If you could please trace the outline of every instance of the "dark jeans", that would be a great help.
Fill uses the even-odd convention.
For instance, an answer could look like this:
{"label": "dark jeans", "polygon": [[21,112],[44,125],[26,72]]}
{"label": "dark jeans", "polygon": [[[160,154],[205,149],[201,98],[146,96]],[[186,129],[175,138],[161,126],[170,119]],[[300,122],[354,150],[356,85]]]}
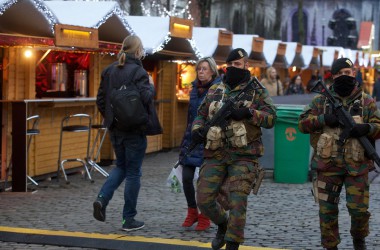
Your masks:
{"label": "dark jeans", "polygon": [[195,174],[196,167],[188,165],[183,165],[183,171],[182,176],[183,188],[187,203],[188,207],[191,208],[196,208],[197,206],[195,196],[195,190],[193,181],[194,177],[194,172]]}
{"label": "dark jeans", "polygon": [[109,176],[99,192],[99,196],[102,196],[106,203],[107,204],[112,199],[114,192],[125,179],[124,198],[125,202],[123,210],[123,219],[133,218],[137,213],[136,207],[137,203],[137,200],[140,188],[140,178],[142,174],[141,168],[147,145],[147,139],[145,135],[133,134],[128,134],[122,135],[110,132],[110,136],[116,157],[116,167],[111,172]]}

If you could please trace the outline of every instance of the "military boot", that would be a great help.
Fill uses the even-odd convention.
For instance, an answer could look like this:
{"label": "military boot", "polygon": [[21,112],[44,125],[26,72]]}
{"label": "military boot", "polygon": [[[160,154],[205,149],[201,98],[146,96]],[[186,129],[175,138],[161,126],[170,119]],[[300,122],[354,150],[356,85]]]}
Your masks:
{"label": "military boot", "polygon": [[236,242],[226,241],[226,250],[238,250],[239,248],[240,243]]}
{"label": "military boot", "polygon": [[334,246],[336,247],[326,248],[326,250],[338,250],[337,246]]}
{"label": "military boot", "polygon": [[226,243],[224,239],[227,229],[227,221],[223,223],[218,225],[218,229],[215,237],[212,241],[212,249],[214,250],[218,250],[222,248]]}
{"label": "military boot", "polygon": [[354,247],[355,250],[364,250],[368,249],[366,247],[365,239],[353,239],[353,243]]}

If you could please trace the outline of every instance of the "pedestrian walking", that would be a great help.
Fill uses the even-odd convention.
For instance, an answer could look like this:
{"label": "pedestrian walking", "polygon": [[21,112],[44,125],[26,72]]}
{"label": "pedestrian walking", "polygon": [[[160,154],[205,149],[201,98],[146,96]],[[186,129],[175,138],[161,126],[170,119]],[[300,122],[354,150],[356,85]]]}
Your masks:
{"label": "pedestrian walking", "polygon": [[368,172],[374,168],[374,163],[366,155],[363,148],[357,138],[367,136],[372,142],[380,137],[380,113],[373,98],[362,91],[362,85],[356,81],[354,65],[349,58],[338,58],[332,65],[331,71],[333,82],[331,89],[332,95],[342,104],[344,109],[350,113],[356,123],[350,132],[348,139],[342,140],[342,125],[328,100],[323,94],[316,95],[300,116],[298,125],[301,132],[311,134],[312,145],[315,151],[312,161],[312,167],[317,173],[317,185],[318,189],[319,214],[322,246],[327,249],[335,250],[341,241],[339,233],[338,220],[338,206],[340,194],[343,186],[345,186],[348,211],[351,217],[351,227],[350,231],[353,241],[353,249],[358,250],[366,249],[365,239],[369,232],[369,219],[370,215],[368,211],[369,201],[369,189]]}
{"label": "pedestrian walking", "polygon": [[[111,64],[102,72],[100,85],[98,91],[96,103],[100,112],[104,118],[104,124],[109,128],[110,138],[116,157],[116,167],[113,169],[103,185],[93,205],[93,214],[94,218],[100,221],[106,221],[106,208],[113,196],[114,192],[125,179],[124,196],[124,205],[122,215],[122,229],[126,231],[138,230],[144,227],[144,222],[135,219],[137,212],[136,208],[140,186],[140,178],[142,174],[141,168],[147,145],[146,134],[157,134],[161,133],[161,127],[158,121],[156,113],[154,109],[153,98],[155,93],[153,84],[150,84],[148,75],[141,63],[141,59],[144,55],[143,45],[139,37],[134,35],[130,35],[124,39],[121,50],[118,55],[118,61]],[[142,102],[148,114],[149,120],[147,124],[127,131],[121,129],[114,117],[111,106],[111,93],[114,89],[118,89],[126,83],[133,84],[137,87]]]}
{"label": "pedestrian walking", "polygon": [[286,91],[286,95],[304,94],[305,92],[304,87],[302,83],[302,80],[301,75],[295,75],[291,80],[289,85]]}
{"label": "pedestrian walking", "polygon": [[[248,68],[248,55],[244,49],[239,48],[231,51],[226,60],[227,66],[226,74],[223,83],[211,86],[204,100],[198,110],[198,114],[193,123],[192,134],[192,141],[196,143],[205,143],[204,156],[204,163],[200,170],[197,186],[197,203],[201,212],[211,219],[218,227],[216,235],[212,242],[212,249],[219,249],[226,244],[226,249],[231,250],[238,249],[240,244],[244,241],[244,231],[246,220],[247,198],[251,191],[252,185],[255,179],[255,171],[258,167],[258,158],[263,155],[263,145],[261,139],[261,127],[269,128],[273,127],[276,118],[274,105],[266,89],[247,91],[242,100],[237,103],[238,107],[226,118],[229,124],[226,128],[212,127],[208,131],[204,131],[205,122],[210,120],[229,98],[236,96],[247,84],[250,79],[250,72]],[[229,178],[228,201],[229,215],[217,201],[220,189],[226,178]],[[206,138],[201,136],[207,132]]]}
{"label": "pedestrian walking", "polygon": [[269,67],[266,72],[266,77],[261,80],[262,85],[266,88],[270,96],[280,96],[284,95],[283,86],[279,76],[278,77],[277,70],[273,67]]}
{"label": "pedestrian walking", "polygon": [[192,89],[190,93],[190,98],[187,119],[187,125],[180,149],[179,162],[182,167],[182,178],[183,188],[187,204],[187,215],[184,222],[182,224],[183,227],[191,227],[194,223],[199,222],[195,228],[196,231],[204,231],[210,227],[210,220],[202,213],[198,213],[198,210],[195,196],[194,179],[195,170],[203,164],[203,145],[199,146],[191,152],[188,152],[188,148],[191,143],[191,130],[192,124],[197,114],[198,108],[204,99],[210,86],[221,82],[215,60],[211,57],[207,57],[199,60],[196,65],[196,78],[192,83]]}

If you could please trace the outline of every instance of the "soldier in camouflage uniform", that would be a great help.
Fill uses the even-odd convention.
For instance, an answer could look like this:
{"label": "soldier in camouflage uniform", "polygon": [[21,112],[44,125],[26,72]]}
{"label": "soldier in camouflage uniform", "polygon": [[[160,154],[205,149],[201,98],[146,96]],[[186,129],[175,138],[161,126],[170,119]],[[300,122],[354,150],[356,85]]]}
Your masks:
{"label": "soldier in camouflage uniform", "polygon": [[346,191],[347,208],[351,217],[351,233],[355,250],[361,250],[366,249],[365,237],[369,234],[369,219],[370,215],[368,211],[369,201],[369,189],[368,172],[373,169],[374,163],[366,157],[362,146],[356,138],[366,135],[372,142],[380,137],[380,114],[372,97],[362,91],[362,87],[355,79],[355,71],[352,62],[347,58],[340,58],[334,62],[331,69],[334,83],[330,89],[335,98],[341,102],[343,106],[352,116],[356,123],[350,133],[350,137],[341,145],[338,141],[342,129],[338,119],[331,106],[324,96],[320,94],[314,97],[313,102],[306,107],[299,119],[299,128],[302,133],[311,133],[311,143],[314,149],[314,155],[312,161],[312,168],[317,170],[317,179],[320,225],[322,246],[327,249],[338,249],[337,246],[340,242],[338,223],[338,206],[340,194],[343,184]]}
{"label": "soldier in camouflage uniform", "polygon": [[[272,128],[276,118],[274,105],[266,89],[254,90],[247,93],[241,102],[235,104],[237,108],[226,119],[229,123],[228,128],[211,127],[207,133],[207,138],[203,138],[202,134],[206,134],[203,126],[222,106],[227,99],[237,95],[250,79],[250,73],[248,69],[247,53],[241,48],[232,51],[227,58],[227,72],[223,83],[211,86],[204,100],[198,110],[198,114],[193,123],[192,134],[192,141],[196,143],[205,142],[204,163],[201,167],[197,187],[197,203],[200,210],[219,227],[215,238],[212,242],[212,249],[219,249],[226,244],[226,249],[231,250],[238,249],[240,244],[244,241],[244,230],[246,219],[247,198],[250,193],[255,177],[255,172],[258,167],[258,158],[263,155],[263,145],[261,139],[261,127]],[[229,178],[228,202],[229,216],[221,205],[216,201],[224,179]]]}

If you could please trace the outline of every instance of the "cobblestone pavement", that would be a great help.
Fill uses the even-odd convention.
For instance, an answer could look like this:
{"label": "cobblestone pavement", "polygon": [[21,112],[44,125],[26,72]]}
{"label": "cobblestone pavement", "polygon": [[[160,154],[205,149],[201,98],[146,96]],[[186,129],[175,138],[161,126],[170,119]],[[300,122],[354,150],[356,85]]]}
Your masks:
{"label": "cobblestone pavement", "polygon": [[[107,221],[103,223],[95,220],[92,215],[92,204],[105,178],[98,173],[93,172],[94,183],[84,179],[80,174],[69,175],[70,184],[65,184],[62,178],[58,184],[55,179],[41,182],[36,192],[20,193],[4,192],[0,193],[0,226],[93,233],[110,234],[127,234],[120,230],[121,224],[121,214],[123,203],[123,184],[116,192],[107,209]],[[318,216],[318,207],[314,202],[310,189],[311,183],[299,184],[286,184],[276,183],[270,178],[266,178],[263,183],[258,196],[250,195],[249,200],[245,234],[246,240],[244,245],[250,246],[286,249],[321,249]],[[127,233],[128,235],[211,242],[216,230],[216,225],[204,232],[196,232],[193,228],[184,230],[181,226],[186,214],[186,201],[183,193],[172,193],[170,188],[166,186],[166,179],[177,158],[178,149],[167,152],[154,153],[146,156],[143,166],[142,186],[138,203],[138,214],[136,218],[145,222],[146,226],[141,230]],[[370,221],[371,234],[367,239],[369,249],[380,249],[380,184],[372,184],[370,190],[370,211],[372,215]],[[353,249],[349,231],[350,219],[345,206],[345,198],[342,194],[340,206],[340,229],[342,241],[338,249]],[[62,247],[2,242],[0,233],[0,249],[68,249]],[[111,167],[105,169],[110,172]],[[73,247],[71,249],[82,249]]]}

